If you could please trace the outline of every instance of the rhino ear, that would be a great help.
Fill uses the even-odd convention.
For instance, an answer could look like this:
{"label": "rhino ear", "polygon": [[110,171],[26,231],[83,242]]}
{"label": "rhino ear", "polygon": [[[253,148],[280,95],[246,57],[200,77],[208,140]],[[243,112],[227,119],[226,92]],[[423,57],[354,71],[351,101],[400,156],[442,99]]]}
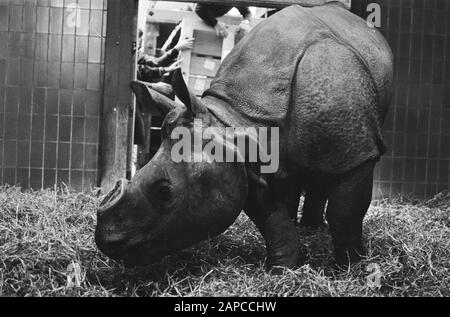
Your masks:
{"label": "rhino ear", "polygon": [[183,103],[187,108],[187,109],[191,111],[195,114],[205,113],[207,109],[201,102],[189,89],[186,84],[182,74],[181,69],[178,69],[173,72],[172,79],[172,85],[176,95]]}
{"label": "rhino ear", "polygon": [[131,88],[134,93],[136,97],[137,102],[142,109],[149,109],[152,114],[155,115],[161,114],[165,116],[170,112],[177,107],[176,103],[162,94],[151,88],[152,87],[144,82],[138,81],[133,81],[131,84]]}

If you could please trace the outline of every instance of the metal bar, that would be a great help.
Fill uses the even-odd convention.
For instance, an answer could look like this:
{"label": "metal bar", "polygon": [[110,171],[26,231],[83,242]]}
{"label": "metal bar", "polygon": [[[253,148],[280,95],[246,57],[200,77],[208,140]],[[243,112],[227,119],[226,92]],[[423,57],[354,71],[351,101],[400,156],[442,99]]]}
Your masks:
{"label": "metal bar", "polygon": [[[195,0],[194,2],[198,3],[207,4],[213,4],[224,5],[222,4],[237,6],[253,6],[258,7],[277,8],[281,8],[296,4],[308,7],[322,5],[326,3],[331,2],[336,0],[228,0],[224,1],[220,0]],[[351,5],[351,0],[337,0],[337,1],[342,2],[349,9]],[[176,2],[187,2],[191,3],[193,0],[173,0]],[[168,1],[164,0],[162,1]]]}

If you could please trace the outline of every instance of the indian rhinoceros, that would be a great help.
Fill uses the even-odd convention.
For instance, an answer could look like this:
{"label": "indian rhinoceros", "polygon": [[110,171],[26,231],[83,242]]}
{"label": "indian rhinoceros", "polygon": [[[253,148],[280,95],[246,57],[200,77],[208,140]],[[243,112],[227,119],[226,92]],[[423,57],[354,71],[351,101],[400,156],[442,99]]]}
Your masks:
{"label": "indian rhinoceros", "polygon": [[[393,71],[392,53],[386,41],[378,31],[337,3],[310,8],[291,6],[274,15],[254,28],[223,61],[217,76],[200,100],[190,93],[179,70],[173,74],[173,87],[182,105],[166,98],[143,83],[133,82],[132,87],[140,102],[153,103],[165,117],[162,133],[162,145],[154,158],[129,181],[122,179],[100,205],[96,233],[96,242],[100,250],[113,259],[122,260],[128,266],[145,265],[206,239],[220,234],[232,225],[243,210],[256,225],[266,242],[267,267],[295,267],[298,261],[300,243],[296,226],[292,219],[296,217],[302,191],[306,192],[301,225],[313,227],[321,226],[326,205],[326,217],[333,240],[335,258],[338,264],[345,264],[360,260],[365,253],[362,241],[362,222],[372,200],[374,166],[386,150],[383,138],[382,127],[391,100]],[[202,121],[203,127],[279,127],[280,166],[274,174],[262,174],[250,163],[190,162],[174,162],[170,153],[176,141],[170,136],[176,127],[184,127],[192,132],[194,119]]]}

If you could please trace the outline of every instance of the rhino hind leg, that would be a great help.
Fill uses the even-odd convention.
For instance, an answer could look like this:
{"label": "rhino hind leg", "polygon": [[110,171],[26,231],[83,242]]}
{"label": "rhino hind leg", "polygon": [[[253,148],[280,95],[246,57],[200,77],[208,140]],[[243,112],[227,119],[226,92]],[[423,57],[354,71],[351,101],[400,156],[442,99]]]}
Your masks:
{"label": "rhino hind leg", "polygon": [[334,253],[335,259],[338,265],[346,265],[357,262],[366,254],[362,242],[362,227],[363,219],[370,205],[372,197],[373,181],[373,172],[375,165],[374,161],[369,161],[352,171],[340,177],[336,185],[331,192],[326,213],[327,220],[329,224],[334,246]]}

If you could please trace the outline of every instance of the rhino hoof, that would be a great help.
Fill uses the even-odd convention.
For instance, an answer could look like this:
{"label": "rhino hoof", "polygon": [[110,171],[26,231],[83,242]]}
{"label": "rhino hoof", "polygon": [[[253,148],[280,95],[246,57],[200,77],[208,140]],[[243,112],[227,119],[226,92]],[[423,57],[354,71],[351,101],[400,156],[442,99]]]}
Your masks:
{"label": "rhino hoof", "polygon": [[347,266],[360,262],[366,254],[365,249],[364,249],[361,244],[360,246],[354,247],[347,247],[349,248],[341,247],[335,247],[334,254],[336,262],[338,266]]}
{"label": "rhino hoof", "polygon": [[311,230],[317,230],[324,229],[328,226],[327,225],[324,221],[316,221],[316,222],[300,220],[299,227],[304,229]]}
{"label": "rhino hoof", "polygon": [[283,266],[273,266],[271,267],[267,267],[267,271],[269,274],[277,276],[282,275],[288,270],[288,268]]}
{"label": "rhino hoof", "polygon": [[268,257],[266,260],[266,269],[269,274],[276,275],[280,275],[284,274],[286,270],[295,268],[301,266],[305,262],[306,258],[305,254],[304,254],[301,249],[287,258],[282,258],[282,259],[278,257],[277,259]]}

